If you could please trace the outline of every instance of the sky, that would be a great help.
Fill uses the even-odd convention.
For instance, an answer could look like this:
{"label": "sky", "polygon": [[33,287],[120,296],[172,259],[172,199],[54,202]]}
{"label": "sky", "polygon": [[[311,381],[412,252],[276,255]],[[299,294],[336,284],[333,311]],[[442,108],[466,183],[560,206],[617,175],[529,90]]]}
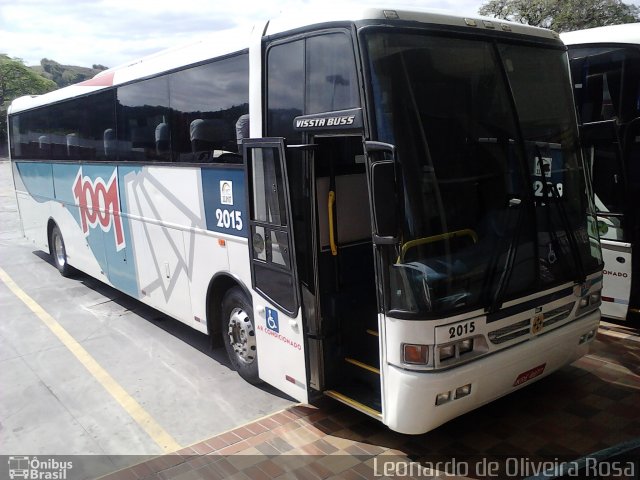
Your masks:
{"label": "sky", "polygon": [[[334,8],[348,4],[379,6],[382,0],[147,0],[0,0],[0,52],[21,59],[28,65],[38,65],[43,57],[63,64],[89,67],[96,64],[112,67],[173,46],[191,42],[213,31],[247,25],[247,32],[252,24],[277,16],[280,12],[297,11],[306,5]],[[483,0],[404,0],[400,3],[392,1],[385,3],[385,8],[403,5],[446,10],[458,13],[476,14]]]}

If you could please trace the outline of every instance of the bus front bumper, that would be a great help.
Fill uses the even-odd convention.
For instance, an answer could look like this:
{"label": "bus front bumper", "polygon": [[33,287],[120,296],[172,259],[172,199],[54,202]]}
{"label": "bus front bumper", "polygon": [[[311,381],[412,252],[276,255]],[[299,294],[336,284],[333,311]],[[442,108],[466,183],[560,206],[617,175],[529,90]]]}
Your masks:
{"label": "bus front bumper", "polygon": [[[530,384],[571,363],[587,353],[592,340],[580,343],[580,338],[591,330],[597,330],[600,319],[600,311],[595,311],[564,326],[534,339],[457,367],[437,372],[419,372],[406,370],[387,364],[384,385],[385,396],[383,421],[393,430],[408,434],[419,434],[427,432],[452,419]],[[451,391],[451,400],[436,406],[436,396]],[[470,394],[455,399],[457,389],[471,384]]]}

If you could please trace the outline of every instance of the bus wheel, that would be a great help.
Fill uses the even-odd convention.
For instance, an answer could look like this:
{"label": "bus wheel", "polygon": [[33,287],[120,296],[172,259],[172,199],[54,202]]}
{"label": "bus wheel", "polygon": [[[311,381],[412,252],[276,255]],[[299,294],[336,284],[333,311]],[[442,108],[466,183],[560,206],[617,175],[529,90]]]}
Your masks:
{"label": "bus wheel", "polygon": [[66,277],[70,276],[72,272],[72,267],[68,264],[66,250],[63,238],[58,226],[54,225],[51,233],[50,242],[50,251],[54,261],[54,263],[60,274]]}
{"label": "bus wheel", "polygon": [[225,294],[222,303],[222,331],[225,347],[232,365],[242,378],[253,384],[260,383],[258,375],[257,348],[252,306],[240,288],[234,287]]}

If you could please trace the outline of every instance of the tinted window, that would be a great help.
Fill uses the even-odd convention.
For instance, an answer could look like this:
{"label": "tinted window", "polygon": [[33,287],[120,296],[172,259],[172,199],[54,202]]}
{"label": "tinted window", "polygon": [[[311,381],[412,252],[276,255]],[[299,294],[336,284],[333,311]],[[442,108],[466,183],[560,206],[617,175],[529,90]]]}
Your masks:
{"label": "tinted window", "polygon": [[118,88],[117,98],[118,102],[118,130],[119,160],[128,161],[170,161],[169,99],[168,78],[164,76],[128,85]]}
{"label": "tinted window", "polygon": [[601,47],[585,48],[573,47],[569,51],[577,110],[582,122],[586,123],[609,120],[617,118],[627,121],[637,116],[640,112],[640,85],[638,81],[640,77],[640,53],[634,49],[622,47]]}
{"label": "tinted window", "polygon": [[562,50],[463,38],[438,37],[416,33],[364,31],[372,76],[369,81],[376,111],[377,139],[396,145],[403,193],[402,222],[398,236],[402,239],[399,258],[389,269],[391,306],[402,311],[445,313],[461,309],[497,307],[501,301],[541,287],[545,288],[578,279],[580,271],[593,272],[600,266],[600,248],[590,225],[594,224],[581,157],[577,154],[578,136],[572,104],[566,56]]}
{"label": "tinted window", "polygon": [[19,159],[48,158],[49,154],[49,142],[47,133],[48,127],[46,112],[43,109],[34,111],[26,112],[12,117],[10,124],[11,148],[12,158]]}
{"label": "tinted window", "polygon": [[249,90],[248,53],[239,56],[192,68],[170,75],[170,104],[172,111],[171,137],[174,160],[183,162],[202,161],[229,161],[240,160],[238,145],[244,136],[248,136],[248,100]]}
{"label": "tinted window", "polygon": [[247,156],[251,173],[250,180],[252,185],[251,208],[251,248],[253,260],[253,270],[256,289],[291,314],[297,308],[292,276],[287,221],[287,216],[283,174],[279,149],[276,147],[250,148]]}
{"label": "tinted window", "polygon": [[114,91],[109,91],[102,93],[82,98],[54,106],[49,112],[49,122],[53,159],[86,160],[97,160],[114,159],[115,152],[108,140],[115,135]]}
{"label": "tinted window", "polygon": [[357,107],[359,103],[356,72],[352,46],[349,37],[341,33],[316,36],[307,39],[306,50],[307,91],[306,114],[340,110]]}
{"label": "tinted window", "polygon": [[10,154],[12,158],[16,159],[21,156],[21,146],[20,141],[21,137],[20,132],[20,117],[21,116],[17,115],[10,118],[8,124],[9,128],[10,148]]}
{"label": "tinted window", "polygon": [[311,37],[304,39],[271,47],[268,52],[268,135],[285,137],[289,143],[302,143],[302,133],[294,130],[293,125],[294,118],[301,115],[342,110],[358,107],[360,103],[354,55],[350,37],[342,33],[331,33]]}
{"label": "tinted window", "polygon": [[112,90],[87,98],[82,113],[82,124],[80,127],[83,137],[94,145],[94,154],[93,158],[97,160],[116,160],[116,154],[115,141],[116,129],[115,106],[115,90]]}
{"label": "tinted window", "polygon": [[275,148],[265,148],[263,149],[251,149],[251,156],[253,176],[252,183],[253,188],[252,211],[252,219],[258,221],[280,226],[286,226],[286,214],[282,174],[278,150]]}
{"label": "tinted window", "polygon": [[270,49],[268,55],[268,129],[269,135],[285,137],[289,143],[301,143],[301,133],[293,130],[293,119],[303,114],[304,108],[304,40],[278,45]]}
{"label": "tinted window", "polygon": [[14,158],[52,159],[57,160],[100,160],[113,158],[107,140],[115,133],[114,91],[107,91],[87,97],[83,97],[19,114],[12,121],[12,137]]}
{"label": "tinted window", "polygon": [[123,86],[86,97],[82,97],[12,116],[11,127],[12,152],[13,158],[36,158],[60,160],[112,160],[144,162],[153,161],[211,161],[240,162],[239,145],[243,137],[249,137],[248,104],[249,89],[248,54],[238,56]]}

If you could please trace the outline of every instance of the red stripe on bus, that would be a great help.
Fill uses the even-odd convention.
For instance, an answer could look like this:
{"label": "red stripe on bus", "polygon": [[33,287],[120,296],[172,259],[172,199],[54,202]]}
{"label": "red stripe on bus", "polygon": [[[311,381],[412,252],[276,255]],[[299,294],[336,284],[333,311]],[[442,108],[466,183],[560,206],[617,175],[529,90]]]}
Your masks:
{"label": "red stripe on bus", "polygon": [[79,83],[78,85],[87,86],[112,86],[113,82],[114,72],[107,72],[109,73],[100,74],[88,80]]}

